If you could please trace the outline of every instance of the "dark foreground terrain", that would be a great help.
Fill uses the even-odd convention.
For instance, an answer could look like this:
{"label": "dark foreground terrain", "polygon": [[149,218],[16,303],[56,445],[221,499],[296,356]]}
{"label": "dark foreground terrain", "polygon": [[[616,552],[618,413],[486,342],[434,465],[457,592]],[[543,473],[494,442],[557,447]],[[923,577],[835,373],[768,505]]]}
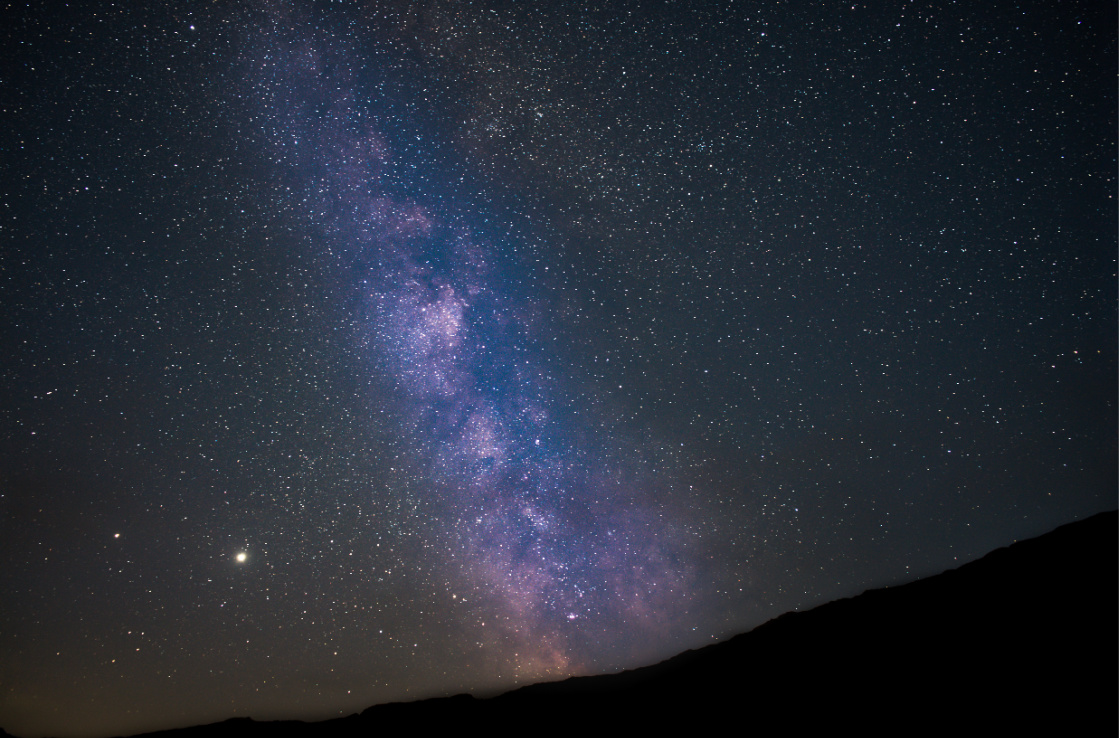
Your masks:
{"label": "dark foreground terrain", "polygon": [[980,560],[916,583],[880,590],[778,618],[733,639],[640,670],[531,686],[485,700],[466,696],[375,706],[357,715],[318,723],[230,721],[213,725],[148,734],[162,738],[362,736],[481,730],[484,734],[689,733],[705,734],[802,735],[852,729],[863,734],[920,735],[1117,735],[1119,731],[1119,612],[1119,515],[1113,512],[1065,526],[1044,536],[995,551]]}

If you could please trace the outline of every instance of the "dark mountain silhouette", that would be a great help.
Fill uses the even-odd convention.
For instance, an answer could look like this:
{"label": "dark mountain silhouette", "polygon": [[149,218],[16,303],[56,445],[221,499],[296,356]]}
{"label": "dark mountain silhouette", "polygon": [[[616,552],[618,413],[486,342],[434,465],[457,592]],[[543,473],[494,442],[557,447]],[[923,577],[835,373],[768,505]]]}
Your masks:
{"label": "dark mountain silhouette", "polygon": [[797,735],[845,730],[865,734],[1116,735],[1119,730],[1119,514],[1110,512],[1060,528],[1044,536],[999,549],[974,562],[936,576],[779,617],[743,635],[651,666],[626,672],[533,685],[489,699],[461,696],[371,707],[358,715],[318,723],[266,722],[236,719],[213,725],[147,734],[153,738],[352,736],[472,729],[491,733],[546,734],[679,732]]}

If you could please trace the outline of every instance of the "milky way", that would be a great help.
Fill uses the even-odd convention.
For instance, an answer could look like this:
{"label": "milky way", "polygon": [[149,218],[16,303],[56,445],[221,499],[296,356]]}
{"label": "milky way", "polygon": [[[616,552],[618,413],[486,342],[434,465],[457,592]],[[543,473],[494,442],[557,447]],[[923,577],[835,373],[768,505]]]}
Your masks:
{"label": "milky way", "polygon": [[315,229],[312,248],[336,252],[336,269],[353,280],[355,338],[371,372],[388,390],[400,431],[421,467],[433,517],[427,528],[449,577],[461,581],[461,589],[486,603],[515,673],[528,678],[598,668],[621,657],[647,656],[640,644],[652,633],[662,637],[680,630],[697,589],[694,563],[683,528],[689,492],[677,490],[672,501],[657,498],[664,484],[607,456],[614,429],[592,434],[577,409],[563,407],[563,379],[549,375],[530,339],[541,308],[524,309],[504,285],[520,266],[497,245],[475,236],[468,223],[471,215],[448,222],[437,208],[388,193],[381,177],[394,153],[371,124],[353,78],[354,57],[344,42],[290,15],[270,17],[271,24],[251,45],[249,97],[273,103],[258,110],[271,154]]}

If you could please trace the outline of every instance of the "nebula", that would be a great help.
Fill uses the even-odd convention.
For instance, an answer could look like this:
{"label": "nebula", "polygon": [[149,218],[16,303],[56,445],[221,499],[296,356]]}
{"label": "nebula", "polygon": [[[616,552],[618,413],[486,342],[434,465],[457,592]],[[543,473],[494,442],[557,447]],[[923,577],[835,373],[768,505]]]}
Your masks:
{"label": "nebula", "polygon": [[355,346],[367,371],[388,387],[412,455],[422,463],[423,487],[441,512],[427,533],[440,542],[441,567],[493,611],[483,618],[499,629],[516,674],[529,677],[590,670],[648,647],[641,636],[676,628],[696,588],[696,572],[665,495],[651,493],[658,483],[608,449],[610,444],[579,425],[579,413],[567,410],[560,382],[548,377],[530,340],[534,311],[522,309],[507,286],[515,261],[472,232],[465,218],[448,219],[431,207],[393,193],[383,179],[394,152],[369,122],[376,116],[360,103],[354,45],[335,35],[305,27],[294,12],[273,15],[248,48],[251,89],[267,156],[292,193],[288,198],[312,226],[319,257],[328,256],[354,293]]}

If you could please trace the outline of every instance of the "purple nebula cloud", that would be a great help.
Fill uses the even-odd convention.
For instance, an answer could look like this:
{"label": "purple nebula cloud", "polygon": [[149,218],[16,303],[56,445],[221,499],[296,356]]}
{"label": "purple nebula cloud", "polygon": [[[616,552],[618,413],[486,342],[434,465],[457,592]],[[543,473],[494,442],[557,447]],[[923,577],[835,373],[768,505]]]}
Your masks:
{"label": "purple nebula cloud", "polygon": [[427,532],[440,554],[445,574],[480,604],[474,616],[495,634],[491,639],[505,663],[497,668],[527,678],[589,670],[648,649],[645,637],[669,633],[687,614],[697,574],[662,481],[649,478],[594,438],[563,406],[565,401],[527,343],[526,311],[517,309],[496,264],[508,264],[464,224],[444,219],[429,206],[392,193],[382,177],[393,156],[385,139],[366,122],[374,116],[359,103],[356,52],[343,38],[305,28],[290,14],[274,16],[248,47],[251,90],[266,148],[281,177],[290,184],[292,202],[313,225],[316,243],[361,294],[353,318],[360,322],[358,347],[367,368],[394,390],[391,400],[405,422],[399,430],[421,463],[425,492],[438,502],[440,516]]}

